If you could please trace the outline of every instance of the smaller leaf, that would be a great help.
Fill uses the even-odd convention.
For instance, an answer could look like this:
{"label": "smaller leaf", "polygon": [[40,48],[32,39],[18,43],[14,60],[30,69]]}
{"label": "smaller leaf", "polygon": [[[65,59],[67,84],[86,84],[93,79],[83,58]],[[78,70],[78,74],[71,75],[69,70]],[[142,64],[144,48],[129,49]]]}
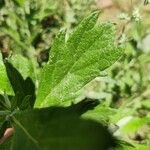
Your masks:
{"label": "smaller leaf", "polygon": [[117,111],[116,110],[105,106],[100,104],[101,105],[99,105],[92,110],[90,110],[83,114],[82,117],[85,118],[92,119],[102,123],[103,122],[105,124],[107,124],[110,119],[110,116],[112,116],[112,114],[116,114]]}
{"label": "smaller leaf", "polygon": [[7,74],[14,91],[15,95],[15,97],[13,99],[12,104],[14,101],[13,108],[17,105],[19,108],[20,106],[23,102],[24,99],[25,101],[25,97],[28,96],[28,98],[30,97],[29,101],[31,106],[32,107],[33,107],[35,100],[35,86],[31,78],[29,78],[29,77],[24,80],[22,76],[18,70],[10,63],[7,61],[6,60],[5,67],[6,65]]}
{"label": "smaller leaf", "polygon": [[22,76],[24,80],[29,77],[34,81],[35,79],[34,70],[33,65],[30,59],[27,58],[22,56],[23,55],[18,54],[17,55],[13,55],[9,58],[9,62],[15,67],[13,68],[17,68],[18,71]]}
{"label": "smaller leaf", "polygon": [[20,110],[32,109],[31,108],[31,106],[30,101],[31,97],[32,96],[28,95],[23,99],[23,102],[21,104],[19,108],[20,108]]}
{"label": "smaller leaf", "polygon": [[13,95],[14,94],[12,89],[11,85],[7,76],[7,74],[5,66],[3,62],[3,60],[1,52],[0,53],[0,94],[3,94],[4,92],[4,91],[8,94],[12,94]]}
{"label": "smaller leaf", "polygon": [[5,103],[9,110],[11,107],[11,103],[9,99],[7,94],[5,92],[3,96],[4,96]]}

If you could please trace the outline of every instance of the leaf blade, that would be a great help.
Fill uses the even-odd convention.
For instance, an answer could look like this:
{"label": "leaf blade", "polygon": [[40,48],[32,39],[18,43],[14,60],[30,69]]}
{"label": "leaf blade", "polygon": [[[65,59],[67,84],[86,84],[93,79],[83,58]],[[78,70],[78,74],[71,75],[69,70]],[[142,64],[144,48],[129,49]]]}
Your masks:
{"label": "leaf blade", "polygon": [[4,63],[3,62],[2,55],[0,52],[0,93],[2,93],[6,92],[8,94],[12,94],[13,95],[14,94],[12,89],[11,85],[7,76],[7,74]]}
{"label": "leaf blade", "polygon": [[[106,150],[111,147],[115,146],[115,140],[105,127],[98,123],[90,120],[84,120],[79,118],[75,111],[72,111],[72,108],[54,107],[49,107],[51,108],[33,110],[31,111],[26,111],[16,114],[15,117],[17,120],[17,124],[15,121],[14,125],[15,131],[14,135],[12,139],[11,148],[15,150],[19,150],[21,148],[22,150],[31,149],[31,150],[44,149],[46,150],[50,148],[54,150],[74,150],[78,149],[83,150],[96,150],[101,149]],[[22,146],[23,143],[26,143],[23,147]],[[90,138],[93,137],[92,139]]]}
{"label": "leaf blade", "polygon": [[[58,104],[62,104],[62,102],[70,101],[74,99],[79,91],[89,82],[98,76],[99,76],[100,72],[112,65],[116,61],[118,60],[122,53],[122,48],[115,46],[114,42],[115,32],[114,25],[109,23],[103,24],[96,24],[98,17],[99,13],[94,13],[82,21],[75,31],[60,49],[56,49],[54,48],[48,64],[45,66],[41,75],[41,79],[36,102],[35,107],[45,107]],[[55,56],[59,56],[56,60]]]}

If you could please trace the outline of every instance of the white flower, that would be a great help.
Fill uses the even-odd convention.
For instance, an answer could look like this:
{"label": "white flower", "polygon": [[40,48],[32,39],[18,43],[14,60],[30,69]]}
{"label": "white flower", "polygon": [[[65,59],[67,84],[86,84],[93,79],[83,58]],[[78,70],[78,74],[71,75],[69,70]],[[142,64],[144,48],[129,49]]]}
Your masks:
{"label": "white flower", "polygon": [[122,34],[121,38],[119,40],[120,45],[121,44],[127,42],[128,40],[127,36],[125,35],[127,34]]}
{"label": "white flower", "polygon": [[131,19],[128,14],[124,13],[122,13],[119,15],[119,19],[125,20],[129,21]]}
{"label": "white flower", "polygon": [[138,8],[134,8],[133,13],[132,11],[132,16],[136,22],[142,21],[141,20],[142,18]]}

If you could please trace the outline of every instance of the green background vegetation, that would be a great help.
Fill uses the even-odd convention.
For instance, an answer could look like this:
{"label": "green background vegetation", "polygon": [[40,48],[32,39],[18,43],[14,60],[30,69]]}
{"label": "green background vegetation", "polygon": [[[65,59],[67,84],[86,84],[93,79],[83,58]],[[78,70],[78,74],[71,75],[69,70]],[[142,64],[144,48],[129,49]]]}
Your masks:
{"label": "green background vegetation", "polygon": [[[88,98],[93,100],[97,100],[101,103],[91,110],[89,110],[81,115],[82,118],[89,118],[97,121],[108,127],[115,137],[122,140],[122,147],[116,149],[121,150],[150,150],[150,20],[148,19],[150,16],[150,5],[144,5],[144,1],[134,0],[120,0],[108,1],[107,5],[102,5],[102,0],[98,1],[90,0],[34,0],[0,0],[0,49],[2,53],[0,60],[0,94],[3,95],[1,99],[8,97],[4,93],[6,90],[6,94],[15,96],[16,99],[20,99],[35,100],[34,90],[39,88],[40,89],[35,91],[38,96],[36,106],[39,107],[40,100],[43,96],[42,91],[45,87],[45,84],[39,86],[40,74],[42,67],[46,68],[46,64],[49,60],[49,56],[55,52],[56,47],[52,48],[52,45],[56,36],[60,30],[66,31],[66,39],[68,39],[73,30],[85,16],[96,10],[101,10],[99,22],[113,22],[117,31],[115,42],[124,45],[125,48],[123,56],[111,67],[99,73],[96,78],[89,83],[81,81],[82,86],[85,85],[75,97],[71,93],[79,90],[75,86],[79,84],[75,80],[69,90],[64,88],[63,83],[60,88],[53,91],[61,91],[64,89],[68,99],[75,98],[74,103],[77,103],[84,99]],[[8,72],[13,74],[20,82],[20,84],[25,84],[27,87],[22,88],[21,95],[17,95],[12,89],[8,80],[6,77]],[[2,71],[5,67],[1,59],[8,59],[11,64],[16,68],[22,76],[22,78],[16,74],[12,67],[8,67],[7,73]],[[67,122],[73,115],[67,116],[65,112],[69,110],[59,110],[65,114],[61,116],[59,122],[54,120],[54,124],[62,123],[67,124]],[[111,29],[103,27],[107,35],[112,43],[111,37],[113,34]],[[31,83],[27,78],[27,76],[31,78],[35,85],[28,91],[26,90]],[[41,129],[43,127],[38,119],[37,120],[39,114],[35,112],[32,117],[36,119]],[[20,139],[17,137],[24,135],[19,129],[15,137],[15,141]],[[81,123],[81,128],[85,123],[75,119],[70,124]],[[27,126],[27,120],[21,120],[21,123]],[[36,130],[36,127],[28,127],[28,130]],[[45,128],[52,125],[45,122]],[[44,107],[55,104],[49,104],[45,103]],[[47,109],[43,113],[51,115],[52,112],[46,113]],[[77,133],[81,132],[82,128],[77,129]],[[17,91],[20,87],[20,85],[15,86]],[[20,107],[23,111],[26,104]],[[54,97],[52,92],[48,98]],[[68,100],[63,106],[68,106]],[[46,74],[45,72],[50,70],[46,69],[42,76]],[[26,97],[27,94],[31,94],[31,97]],[[20,118],[21,114],[19,114],[16,119]],[[60,49],[65,45],[59,45]],[[65,126],[62,130],[68,130]],[[85,128],[85,132],[87,132],[89,128]],[[65,64],[72,62],[68,60]],[[34,123],[31,116],[30,121]],[[46,82],[50,85],[49,81],[41,81]],[[60,68],[59,73],[64,68]],[[58,72],[54,72],[56,77]],[[51,89],[47,85],[46,89]],[[28,115],[29,112],[22,116]],[[86,77],[84,73],[82,77]],[[72,136],[76,136],[73,132]],[[78,149],[78,147],[74,147],[74,149]],[[56,95],[56,102],[58,98]],[[58,117],[59,113],[55,115]],[[100,127],[98,131],[102,130]],[[40,137],[45,136],[41,134]],[[53,133],[54,135],[59,133]],[[84,136],[79,138],[85,138]],[[108,54],[113,55],[113,53]],[[34,136],[39,136],[35,134]]]}

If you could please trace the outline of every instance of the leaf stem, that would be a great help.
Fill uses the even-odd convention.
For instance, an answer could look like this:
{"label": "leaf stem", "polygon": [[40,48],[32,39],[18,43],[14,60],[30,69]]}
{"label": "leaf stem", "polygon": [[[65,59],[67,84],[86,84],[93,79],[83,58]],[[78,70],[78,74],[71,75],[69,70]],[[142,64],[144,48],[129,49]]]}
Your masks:
{"label": "leaf stem", "polygon": [[35,139],[34,140],[34,136],[33,138],[31,134],[30,136],[30,134],[18,120],[13,116],[12,117],[13,121],[20,127],[31,141],[35,144],[38,149],[39,149],[38,141]]}

